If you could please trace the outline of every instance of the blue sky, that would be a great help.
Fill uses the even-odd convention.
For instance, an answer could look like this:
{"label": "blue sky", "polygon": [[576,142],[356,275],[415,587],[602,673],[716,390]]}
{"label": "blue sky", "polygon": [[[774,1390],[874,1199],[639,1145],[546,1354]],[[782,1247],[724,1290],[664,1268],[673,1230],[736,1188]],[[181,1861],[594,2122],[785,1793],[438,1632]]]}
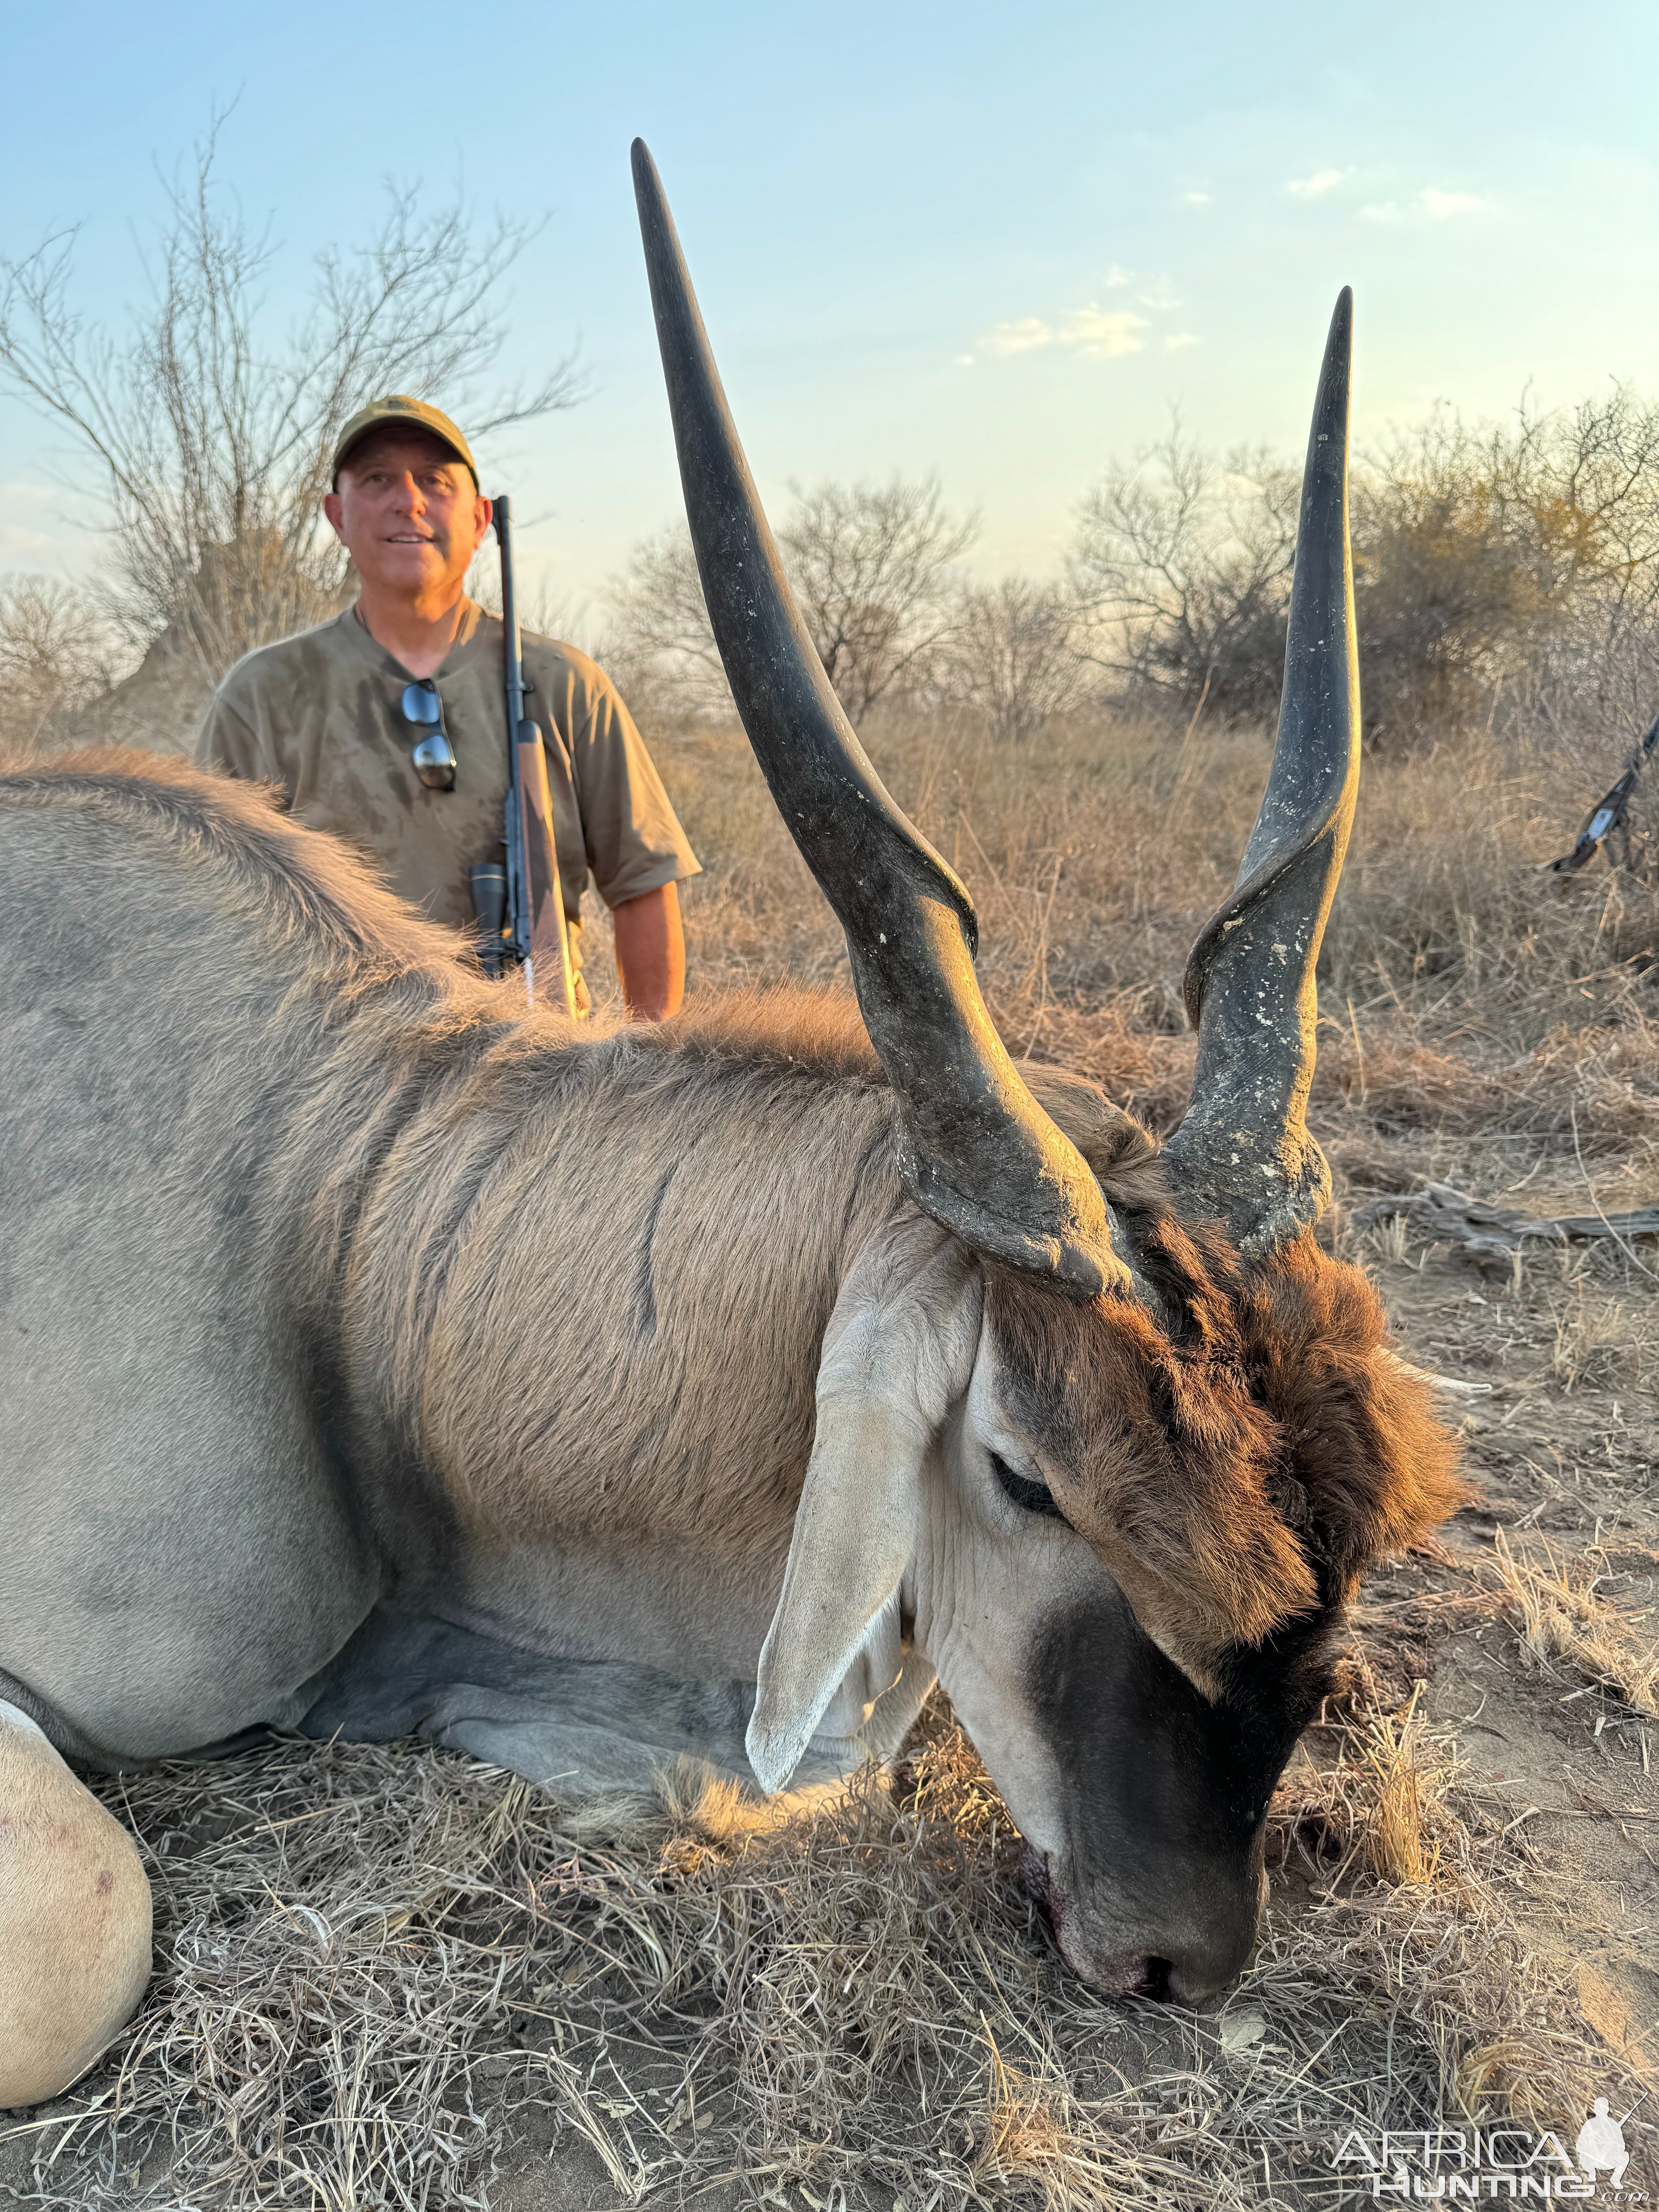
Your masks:
{"label": "blue sky", "polygon": [[[580,409],[502,441],[484,465],[538,520],[523,550],[556,598],[578,609],[678,502],[627,173],[629,140],[641,132],[657,156],[762,492],[781,504],[787,480],[936,471],[953,502],[981,510],[981,568],[1050,568],[1064,555],[1077,502],[1109,459],[1161,433],[1173,404],[1205,438],[1300,447],[1323,327],[1340,283],[1357,288],[1356,436],[1377,437],[1444,398],[1475,416],[1504,411],[1528,382],[1545,404],[1572,400],[1615,376],[1659,390],[1659,180],[1651,109],[1659,18],[1644,4],[1277,5],[881,5],[622,4],[325,5],[308,0],[247,12],[186,0],[155,9],[76,0],[24,14],[11,0],[0,110],[0,243],[13,254],[79,221],[78,303],[111,321],[143,289],[137,252],[162,203],[155,170],[187,152],[216,103],[237,100],[222,140],[222,175],[283,245],[270,290],[276,319],[300,296],[312,252],[372,231],[386,177],[550,218],[514,274],[509,369],[530,374],[579,341],[591,394]],[[13,402],[0,402],[0,568],[74,569],[95,547],[64,507],[62,443]]]}

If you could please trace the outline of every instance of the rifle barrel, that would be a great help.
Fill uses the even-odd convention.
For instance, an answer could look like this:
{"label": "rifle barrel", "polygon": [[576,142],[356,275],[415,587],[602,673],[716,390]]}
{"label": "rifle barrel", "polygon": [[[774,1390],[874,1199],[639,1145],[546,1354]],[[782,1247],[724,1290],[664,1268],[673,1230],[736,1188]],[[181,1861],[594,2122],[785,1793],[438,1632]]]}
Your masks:
{"label": "rifle barrel", "polygon": [[528,1000],[535,1005],[538,985],[545,1000],[575,1018],[577,1004],[556,848],[556,831],[544,743],[539,728],[526,712],[526,692],[513,561],[510,500],[504,495],[492,503],[501,559],[505,689],[509,780],[504,815],[512,951],[523,968]]}
{"label": "rifle barrel", "polygon": [[522,663],[521,634],[511,547],[510,497],[503,494],[494,501],[494,517],[501,559],[508,743],[510,750],[517,748],[519,726],[525,718],[524,701],[526,694]]}
{"label": "rifle barrel", "polygon": [[524,878],[523,794],[519,750],[519,727],[524,717],[524,687],[520,634],[512,553],[510,496],[502,494],[493,501],[493,520],[498,544],[501,583],[508,786],[505,813],[509,932],[514,958],[527,969],[531,961],[529,888]]}

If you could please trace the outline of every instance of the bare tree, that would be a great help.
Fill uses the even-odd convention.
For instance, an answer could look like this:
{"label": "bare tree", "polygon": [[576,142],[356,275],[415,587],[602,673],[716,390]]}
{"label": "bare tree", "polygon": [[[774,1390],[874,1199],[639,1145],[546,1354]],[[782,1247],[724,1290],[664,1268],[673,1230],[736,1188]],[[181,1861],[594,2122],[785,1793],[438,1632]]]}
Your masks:
{"label": "bare tree", "polygon": [[[1407,744],[1477,723],[1546,728],[1571,743],[1589,721],[1614,729],[1613,752],[1659,704],[1659,410],[1619,386],[1571,411],[1540,414],[1523,404],[1510,423],[1474,428],[1444,408],[1357,462],[1352,479],[1352,532],[1365,728],[1371,743]],[[1131,681],[1234,719],[1267,720],[1278,695],[1295,523],[1295,474],[1255,453],[1223,459],[1175,434],[1113,472],[1086,502],[1073,565],[1079,592],[1094,611],[1099,657]]]}
{"label": "bare tree", "polygon": [[977,532],[977,516],[955,517],[945,509],[936,479],[908,483],[896,477],[883,488],[823,483],[809,492],[794,488],[796,505],[780,534],[780,543],[804,618],[830,678],[852,721],[860,724],[879,703],[918,685],[927,672],[931,656],[951,634],[957,618],[955,564]]}
{"label": "bare tree", "polygon": [[1241,449],[1224,458],[1183,437],[1178,420],[1164,439],[1141,450],[1129,465],[1115,465],[1085,501],[1073,563],[1073,588],[1095,620],[1095,654],[1105,665],[1192,708],[1201,696],[1224,719],[1256,719],[1271,711],[1277,692],[1296,527],[1297,477],[1261,449]]}
{"label": "bare tree", "polygon": [[[933,656],[960,619],[955,563],[976,532],[976,517],[955,517],[945,508],[937,483],[895,480],[883,488],[822,483],[809,493],[794,489],[794,506],[778,534],[779,546],[806,627],[845,709],[855,724],[930,676]],[[611,593],[613,624],[604,653],[630,698],[653,696],[693,715],[719,713],[730,706],[723,672],[709,626],[689,536],[682,523],[637,546]]]}
{"label": "bare tree", "polygon": [[1510,424],[1475,430],[1444,410],[1372,459],[1356,488],[1355,528],[1364,672],[1376,700],[1367,714],[1374,731],[1399,736],[1505,714],[1565,734],[1587,720],[1647,721],[1659,676],[1659,410],[1620,386],[1571,410],[1536,414],[1524,402]]}
{"label": "bare tree", "polygon": [[48,729],[107,687],[112,655],[109,624],[88,594],[56,580],[37,575],[13,575],[0,579],[0,743],[35,745]]}
{"label": "bare tree", "polygon": [[1079,616],[1073,599],[1064,588],[1012,575],[994,586],[969,588],[961,596],[959,617],[944,659],[942,676],[945,692],[978,712],[993,737],[1007,742],[1024,742],[1051,718],[1079,705],[1095,671],[1079,652],[1073,639]]}
{"label": "bare tree", "polygon": [[683,520],[635,547],[624,574],[613,583],[610,595],[610,618],[599,655],[637,716],[663,723],[727,716],[732,708],[722,664],[712,635],[690,534]]}
{"label": "bare tree", "polygon": [[330,455],[340,428],[368,398],[394,386],[441,392],[485,432],[572,404],[577,380],[565,360],[539,386],[481,397],[480,383],[500,354],[506,327],[493,300],[532,232],[501,218],[479,236],[459,204],[426,214],[410,193],[394,194],[380,232],[362,248],[318,257],[309,307],[283,340],[266,344],[258,294],[276,249],[224,201],[215,179],[216,122],[185,180],[173,184],[149,301],[118,337],[85,324],[70,302],[74,232],[49,241],[24,260],[0,262],[0,379],[64,428],[97,469],[111,527],[108,607],[131,639],[146,647],[162,637],[199,688],[212,684],[242,652],[318,619],[343,602],[344,556],[319,522]]}

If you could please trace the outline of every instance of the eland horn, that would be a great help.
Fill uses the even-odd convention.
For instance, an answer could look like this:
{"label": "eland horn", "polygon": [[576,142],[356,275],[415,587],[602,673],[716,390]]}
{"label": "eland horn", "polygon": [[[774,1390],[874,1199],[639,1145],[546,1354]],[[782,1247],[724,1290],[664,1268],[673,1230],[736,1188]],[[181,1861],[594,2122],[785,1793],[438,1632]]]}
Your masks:
{"label": "eland horn", "polygon": [[1260,1256],[1316,1218],[1330,1198],[1329,1170],[1304,1119],[1316,1058],[1316,964],[1348,841],[1358,783],[1361,720],[1346,493],[1352,295],[1344,288],[1333,314],[1317,392],[1301,493],[1279,721],[1267,783],[1232,892],[1198,936],[1185,971],[1185,1003],[1200,1036],[1191,1104],[1165,1152],[1179,1188],[1225,1218],[1242,1253]]}
{"label": "eland horn", "polygon": [[900,1171],[921,1206],[977,1251],[1051,1279],[1079,1297],[1127,1286],[1129,1271],[1113,1248],[1111,1214],[1089,1166],[1024,1085],[990,1020],[975,980],[977,922],[968,891],[885,792],[842,711],[796,608],[736,433],[661,185],[647,149],[636,140],[632,163],[650,287],[690,527],[712,627],[739,716],[787,827],[843,927],[862,1018],[900,1104]]}

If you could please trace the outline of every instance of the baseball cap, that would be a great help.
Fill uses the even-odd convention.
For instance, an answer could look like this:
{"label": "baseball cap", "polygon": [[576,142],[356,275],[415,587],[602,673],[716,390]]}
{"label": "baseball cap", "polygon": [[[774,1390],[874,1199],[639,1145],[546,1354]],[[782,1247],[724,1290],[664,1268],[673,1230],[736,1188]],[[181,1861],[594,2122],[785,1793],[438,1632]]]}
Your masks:
{"label": "baseball cap", "polygon": [[447,416],[429,404],[406,394],[391,394],[372,401],[347,422],[336,442],[331,465],[331,477],[337,484],[340,469],[350,449],[371,431],[384,427],[423,429],[451,448],[473,475],[475,486],[482,489],[477,468],[465,435]]}

